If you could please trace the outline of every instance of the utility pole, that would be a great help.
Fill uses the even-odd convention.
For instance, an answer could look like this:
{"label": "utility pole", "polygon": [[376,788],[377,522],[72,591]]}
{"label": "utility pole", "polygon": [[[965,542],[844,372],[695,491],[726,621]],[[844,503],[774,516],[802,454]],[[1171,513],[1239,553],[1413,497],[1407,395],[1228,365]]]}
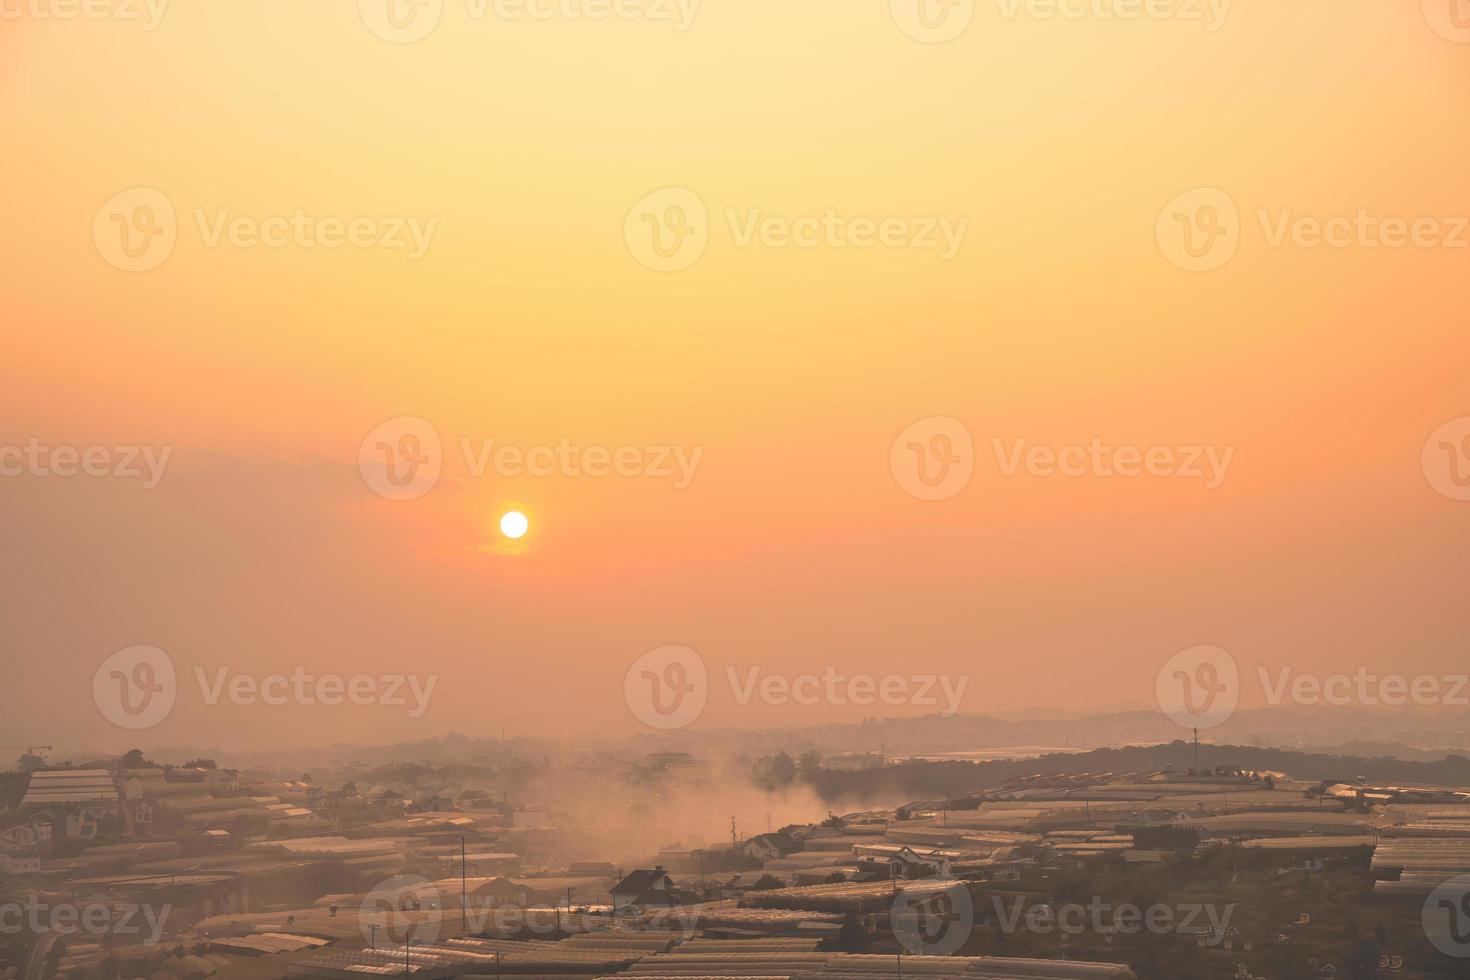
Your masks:
{"label": "utility pole", "polygon": [[736,818],[734,814],[731,817],[731,834],[732,848],[738,849],[738,844]]}
{"label": "utility pole", "polygon": [[1193,729],[1194,737],[1194,767],[1197,774],[1200,772],[1199,757],[1199,731],[1197,727]]}
{"label": "utility pole", "polygon": [[465,840],[465,836],[461,835],[461,870],[462,892],[462,931],[468,934],[467,911],[467,870]]}

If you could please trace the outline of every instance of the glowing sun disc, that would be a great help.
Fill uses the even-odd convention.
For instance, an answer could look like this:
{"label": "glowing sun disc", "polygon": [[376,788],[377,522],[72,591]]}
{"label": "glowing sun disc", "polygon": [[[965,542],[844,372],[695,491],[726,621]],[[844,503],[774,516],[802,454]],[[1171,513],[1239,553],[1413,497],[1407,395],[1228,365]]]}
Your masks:
{"label": "glowing sun disc", "polygon": [[505,513],[500,520],[500,529],[503,535],[512,539],[519,539],[525,536],[529,528],[529,521],[525,515],[516,511]]}

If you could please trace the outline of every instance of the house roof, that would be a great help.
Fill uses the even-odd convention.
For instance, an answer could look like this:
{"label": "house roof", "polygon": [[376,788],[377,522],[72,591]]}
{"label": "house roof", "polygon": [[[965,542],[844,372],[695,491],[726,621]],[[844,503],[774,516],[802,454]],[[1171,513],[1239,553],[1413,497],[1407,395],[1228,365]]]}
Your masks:
{"label": "house roof", "polygon": [[611,890],[616,893],[641,893],[654,887],[660,881],[668,878],[667,872],[663,868],[635,870],[629,874]]}
{"label": "house roof", "polygon": [[111,775],[107,770],[63,770],[37,771],[32,773],[27,792],[22,801],[23,806],[45,806],[88,801],[119,801],[119,796]]}

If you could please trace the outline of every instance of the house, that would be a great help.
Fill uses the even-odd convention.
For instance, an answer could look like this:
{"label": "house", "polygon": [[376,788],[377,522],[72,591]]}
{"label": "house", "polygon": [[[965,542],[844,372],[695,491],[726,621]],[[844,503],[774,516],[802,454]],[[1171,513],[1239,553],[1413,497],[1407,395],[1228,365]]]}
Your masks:
{"label": "house", "polygon": [[858,858],[858,868],[882,878],[918,878],[949,874],[950,863],[949,853],[926,848],[923,853],[905,845],[872,845],[853,848]]}
{"label": "house", "polygon": [[[464,855],[464,860],[479,874],[483,876],[517,874],[521,873],[523,861],[521,856],[514,853],[494,851],[467,851]],[[451,854],[451,862],[455,859]]]}
{"label": "house", "polygon": [[801,849],[801,844],[788,834],[779,831],[757,835],[744,842],[742,851],[745,858],[760,861],[782,858]]}
{"label": "house", "polygon": [[232,794],[240,792],[241,786],[240,774],[238,770],[230,769],[219,769],[210,771],[207,781],[210,791],[219,794]]}
{"label": "house", "polygon": [[457,905],[460,894],[464,894],[468,908],[490,909],[511,906],[523,908],[530,904],[530,889],[525,885],[502,876],[479,876],[462,879],[458,877],[446,878],[433,884],[441,895],[453,896],[452,901]]}
{"label": "house", "polygon": [[22,825],[10,828],[0,835],[0,872],[10,875],[39,873],[41,869],[39,839],[39,835],[33,827]]}
{"label": "house", "polygon": [[675,887],[673,881],[661,865],[649,870],[635,870],[615,886],[611,893],[614,907],[619,910],[632,907],[668,906],[675,904]]}

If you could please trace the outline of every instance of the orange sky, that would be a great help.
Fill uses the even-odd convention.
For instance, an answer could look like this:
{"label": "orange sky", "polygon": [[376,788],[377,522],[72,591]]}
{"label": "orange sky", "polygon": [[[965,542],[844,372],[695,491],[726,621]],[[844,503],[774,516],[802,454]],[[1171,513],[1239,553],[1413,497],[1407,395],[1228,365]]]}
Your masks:
{"label": "orange sky", "polygon": [[[446,0],[438,29],[412,44],[376,38],[353,1],[237,0],[169,5],[154,31],[128,20],[36,18],[57,0],[29,0],[0,25],[0,112],[3,116],[0,445],[171,447],[158,487],[123,478],[0,476],[5,742],[261,744],[408,738],[445,732],[638,731],[622,692],[629,664],[665,643],[694,647],[721,679],[726,669],[969,675],[964,710],[1151,705],[1157,668],[1181,648],[1217,642],[1251,669],[1463,671],[1463,566],[1470,505],[1435,492],[1420,460],[1431,432],[1470,413],[1467,247],[1272,246],[1278,217],[1452,218],[1470,213],[1463,172],[1470,146],[1470,45],[1440,36],[1416,2],[1234,3],[1218,30],[1176,19],[1052,18],[981,1],[967,30],[943,45],[907,37],[887,4],[704,0],[686,31],[660,20],[476,18],[466,0]],[[89,694],[99,663],[135,643],[164,648],[182,672],[436,673],[440,685],[422,718],[383,707],[205,705],[190,679],[169,718],[145,734],[119,733]],[[991,440],[1062,446],[1233,447],[1225,481],[1004,475]],[[518,446],[676,446],[701,452],[694,479],[468,474],[460,439]],[[960,249],[741,246],[739,225],[751,216],[821,215],[967,221]],[[216,222],[302,213],[314,218],[433,221],[426,251],[210,243]],[[890,447],[910,423],[938,415],[960,420],[974,439],[974,479],[949,500],[917,501],[890,472]],[[383,421],[425,418],[444,441],[443,478],[420,500],[387,501],[358,472],[359,444]],[[1164,205],[1193,188],[1221,188],[1239,210],[1235,257],[1208,272],[1182,270],[1155,234]],[[691,190],[706,210],[704,254],[689,269],[655,272],[624,235],[634,203],[665,187]],[[149,271],[123,272],[92,232],[113,196],[138,186],[160,191],[176,211],[174,251]],[[720,681],[698,725],[807,724],[907,709],[737,704]],[[524,547],[506,547],[495,521],[515,506],[533,521]]]}

